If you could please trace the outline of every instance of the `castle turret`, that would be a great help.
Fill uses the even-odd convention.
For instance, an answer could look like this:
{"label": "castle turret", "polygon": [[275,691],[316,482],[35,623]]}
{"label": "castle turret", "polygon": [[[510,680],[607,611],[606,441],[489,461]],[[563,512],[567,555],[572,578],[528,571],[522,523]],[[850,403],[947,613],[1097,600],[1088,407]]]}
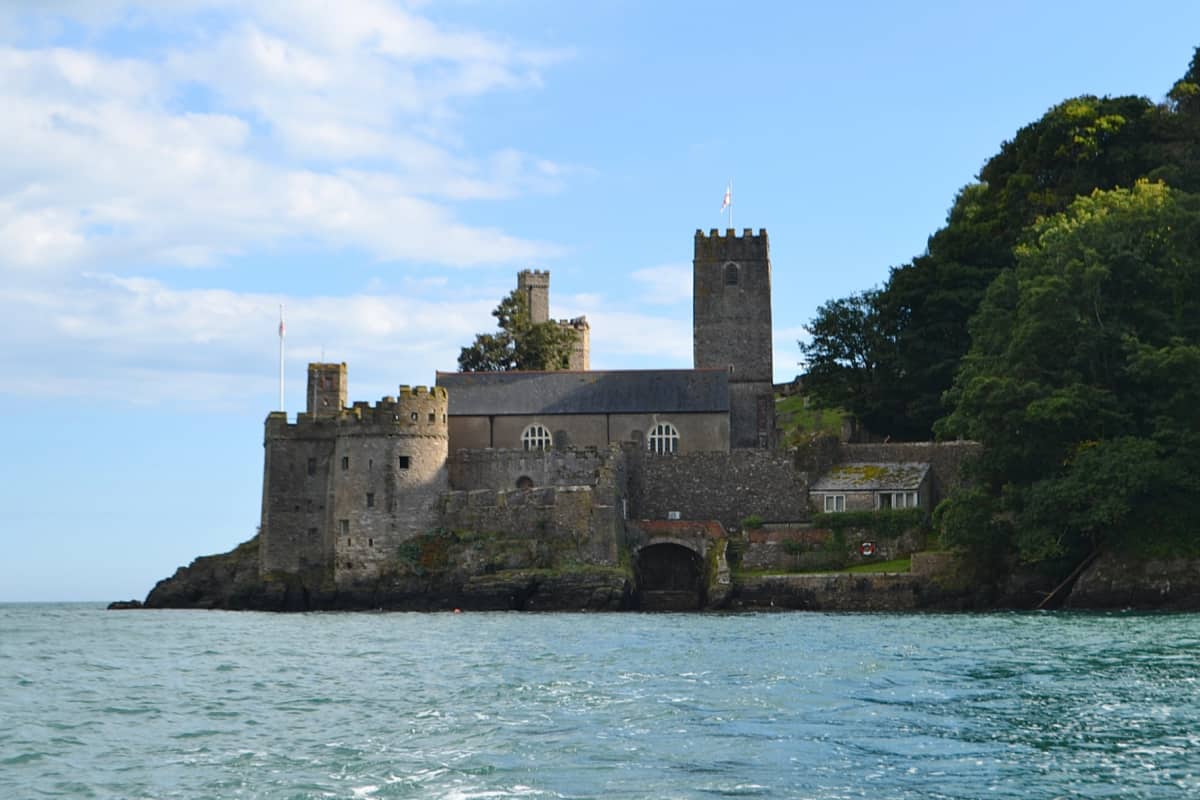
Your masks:
{"label": "castle turret", "polygon": [[447,391],[442,387],[401,386],[397,397],[386,396],[374,405],[362,401],[334,412],[320,402],[333,387],[312,392],[313,380],[329,373],[341,379],[341,398],[346,396],[346,365],[314,364],[310,366],[310,409],[290,425],[282,412],[269,415],[266,426],[264,492],[260,548],[261,572],[332,574],[339,586],[375,577],[404,540],[434,528],[436,499],[448,488],[446,464],[448,453]]}
{"label": "castle turret", "polygon": [[532,323],[538,324],[550,321],[549,308],[549,289],[550,275],[549,271],[529,270],[524,270],[518,273],[518,289],[526,298]]}
{"label": "castle turret", "polygon": [[771,296],[771,272],[767,232],[761,228],[756,236],[748,227],[739,238],[731,228],[722,235],[714,228],[707,236],[700,229],[695,233],[693,311],[694,341],[694,364],[696,368],[723,368],[729,370],[730,390],[730,445],[734,448],[765,448],[773,445],[774,421]]}
{"label": "castle turret", "polygon": [[574,339],[566,368],[573,370],[590,370],[590,327],[585,316],[572,319],[552,320],[549,311],[549,295],[550,271],[524,270],[518,273],[517,289],[525,298],[530,312],[530,320],[534,325],[552,321],[561,329],[573,333]]}
{"label": "castle turret", "polygon": [[347,404],[347,367],[344,363],[310,363],[308,367],[307,390],[307,414],[319,417],[337,416]]}

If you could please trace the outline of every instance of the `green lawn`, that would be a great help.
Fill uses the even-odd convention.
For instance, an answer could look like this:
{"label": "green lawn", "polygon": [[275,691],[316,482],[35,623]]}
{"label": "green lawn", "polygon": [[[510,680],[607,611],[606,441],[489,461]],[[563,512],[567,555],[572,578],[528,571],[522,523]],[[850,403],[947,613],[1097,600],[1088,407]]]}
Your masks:
{"label": "green lawn", "polygon": [[873,573],[896,572],[910,572],[911,558],[904,558],[887,561],[867,563],[846,568],[838,571],[850,573]]}
{"label": "green lawn", "polygon": [[775,403],[777,424],[785,442],[792,444],[815,433],[828,433],[836,435],[840,433],[842,419],[845,413],[839,409],[805,408],[804,397],[799,394],[789,397],[777,397]]}

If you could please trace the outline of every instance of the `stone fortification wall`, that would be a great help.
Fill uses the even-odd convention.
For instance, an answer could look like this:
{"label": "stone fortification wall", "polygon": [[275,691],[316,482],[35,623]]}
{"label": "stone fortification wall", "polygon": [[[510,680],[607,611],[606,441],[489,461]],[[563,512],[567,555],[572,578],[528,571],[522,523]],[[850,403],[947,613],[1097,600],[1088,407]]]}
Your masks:
{"label": "stone fortification wall", "polygon": [[640,519],[666,519],[669,512],[678,511],[684,520],[718,520],[729,530],[740,528],[743,518],[756,515],[769,522],[801,521],[809,518],[806,474],[795,467],[793,454],[785,451],[757,450],[686,454],[656,454],[629,448],[629,517]]}
{"label": "stone fortification wall", "polygon": [[310,425],[302,428],[288,424],[285,412],[273,412],[267,417],[264,447],[264,469],[260,556],[261,570],[298,573],[321,568],[331,557],[331,543],[325,536],[327,508],[331,501],[329,494],[329,477],[332,472],[335,443],[332,426],[326,431]]}
{"label": "stone fortification wall", "polygon": [[612,469],[614,459],[621,458],[620,447],[601,448],[590,447],[577,449],[534,451],[506,449],[462,450],[455,453],[448,462],[450,487],[456,490],[470,491],[482,489],[503,490],[518,488],[518,482],[532,486],[594,486],[605,471]]}
{"label": "stone fortification wall", "polygon": [[378,404],[358,403],[334,413],[302,413],[290,425],[283,413],[269,415],[266,426],[264,492],[260,569],[264,572],[304,573],[313,570],[330,571],[338,583],[374,576],[392,557],[400,541],[435,526],[437,498],[448,488],[446,461],[448,444],[445,389],[401,386],[398,397],[385,397]]}
{"label": "stone fortification wall", "polygon": [[448,492],[440,499],[438,521],[443,530],[507,542],[522,541],[528,543],[514,554],[515,562],[505,567],[558,566],[568,563],[614,566],[618,563],[618,544],[624,527],[611,488],[583,486],[551,486],[525,490],[496,491],[487,489]]}
{"label": "stone fortification wall", "polygon": [[932,495],[931,508],[951,491],[963,482],[963,467],[965,462],[979,454],[982,448],[978,443],[966,441],[947,442],[873,443],[842,443],[838,449],[838,460],[844,462],[877,462],[881,463],[914,462],[929,463],[932,477]]}

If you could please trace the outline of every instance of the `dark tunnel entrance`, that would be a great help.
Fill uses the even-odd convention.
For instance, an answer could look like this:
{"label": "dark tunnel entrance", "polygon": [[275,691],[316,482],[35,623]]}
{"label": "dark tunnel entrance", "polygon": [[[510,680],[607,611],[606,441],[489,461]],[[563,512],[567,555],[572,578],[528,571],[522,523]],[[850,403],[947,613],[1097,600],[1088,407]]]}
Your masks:
{"label": "dark tunnel entrance", "polygon": [[701,608],[703,603],[703,560],[697,553],[683,546],[671,543],[662,543],[644,547],[638,551],[635,566],[640,608],[646,611],[693,610]]}

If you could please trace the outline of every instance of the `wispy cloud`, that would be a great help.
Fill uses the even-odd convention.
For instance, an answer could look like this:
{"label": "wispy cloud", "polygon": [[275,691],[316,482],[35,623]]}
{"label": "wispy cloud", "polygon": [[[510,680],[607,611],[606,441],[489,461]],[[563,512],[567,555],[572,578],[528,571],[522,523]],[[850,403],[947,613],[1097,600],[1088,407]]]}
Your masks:
{"label": "wispy cloud", "polygon": [[639,269],[632,273],[633,279],[646,286],[641,295],[642,302],[649,304],[662,305],[676,304],[691,300],[693,276],[691,266],[680,264],[672,264]]}
{"label": "wispy cloud", "polygon": [[[12,332],[0,357],[0,368],[15,377],[1,391],[26,395],[81,395],[130,401],[228,405],[237,394],[272,382],[274,316],[279,302],[288,303],[291,364],[327,355],[356,363],[355,385],[367,394],[400,381],[431,381],[435,368],[447,368],[476,331],[489,328],[496,298],[455,286],[446,268],[525,263],[552,258],[561,247],[467,220],[460,203],[560,191],[577,169],[501,143],[479,152],[464,136],[468,100],[499,92],[538,91],[545,70],[570,54],[543,50],[478,31],[443,28],[413,5],[371,0],[165,0],[154,2],[44,0],[0,6],[0,240],[0,314]],[[308,259],[354,257],[388,264],[387,279],[368,283],[369,294],[286,296],[253,291],[232,266],[277,248],[308,249]],[[183,288],[172,267],[215,266],[210,289]]]}

